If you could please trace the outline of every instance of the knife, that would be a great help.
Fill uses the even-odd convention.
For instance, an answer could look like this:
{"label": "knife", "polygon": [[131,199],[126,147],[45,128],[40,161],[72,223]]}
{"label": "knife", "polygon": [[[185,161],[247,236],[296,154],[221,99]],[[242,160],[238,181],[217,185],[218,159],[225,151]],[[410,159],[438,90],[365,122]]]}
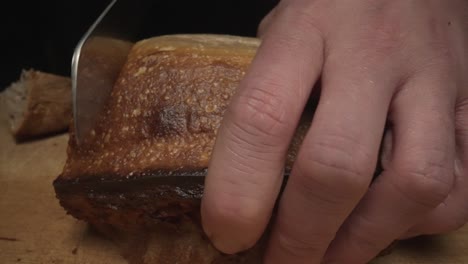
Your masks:
{"label": "knife", "polygon": [[114,84],[133,44],[137,39],[141,30],[141,26],[149,5],[152,1],[112,0],[85,34],[77,45],[74,51],[71,68],[73,108],[73,123],[75,135],[78,145],[89,134],[97,121],[96,119],[103,110],[110,95]]}

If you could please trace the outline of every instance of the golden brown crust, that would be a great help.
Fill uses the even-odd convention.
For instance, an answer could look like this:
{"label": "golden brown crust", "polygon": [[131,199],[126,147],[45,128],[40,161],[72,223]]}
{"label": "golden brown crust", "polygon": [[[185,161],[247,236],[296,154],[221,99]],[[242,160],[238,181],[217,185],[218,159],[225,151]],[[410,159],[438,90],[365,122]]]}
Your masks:
{"label": "golden brown crust", "polygon": [[258,40],[250,38],[210,36],[205,35],[192,37],[179,35],[154,38],[137,43],[131,51],[113,90],[106,112],[96,127],[79,148],[75,144],[70,148],[69,159],[61,178],[72,178],[85,175],[105,175],[123,177],[135,172],[162,170],[190,170],[206,168],[208,163],[216,132],[227,105],[245,71],[250,63],[258,45]]}
{"label": "golden brown crust", "polygon": [[[18,109],[10,109],[15,107],[25,107],[20,110],[23,114],[22,116],[11,116],[11,118],[19,118],[19,120],[12,120],[12,134],[18,139],[26,139],[64,131],[68,129],[72,116],[71,87],[71,82],[70,78],[32,70],[22,72],[21,78],[18,82],[12,85],[22,85],[20,89],[24,89],[25,98],[26,102],[22,105],[9,105],[8,112],[18,111]],[[7,97],[8,91],[11,87],[4,92]]]}
{"label": "golden brown crust", "polygon": [[[74,216],[87,221],[110,235],[118,230],[126,234],[151,234],[142,257],[148,263],[198,263],[258,263],[261,255],[258,249],[236,256],[224,256],[214,249],[204,236],[199,221],[199,205],[203,191],[204,171],[208,165],[217,131],[227,106],[254,55],[259,44],[257,39],[226,36],[194,35],[177,35],[158,37],[139,42],[132,49],[115,85],[105,111],[90,136],[77,146],[72,132],[68,152],[68,159],[63,172],[54,183],[57,194],[63,207]],[[292,143],[288,157],[287,168],[291,165],[311,120],[304,119]],[[166,228],[161,229],[161,225],[173,227],[172,231]],[[153,230],[167,230],[162,233]]]}

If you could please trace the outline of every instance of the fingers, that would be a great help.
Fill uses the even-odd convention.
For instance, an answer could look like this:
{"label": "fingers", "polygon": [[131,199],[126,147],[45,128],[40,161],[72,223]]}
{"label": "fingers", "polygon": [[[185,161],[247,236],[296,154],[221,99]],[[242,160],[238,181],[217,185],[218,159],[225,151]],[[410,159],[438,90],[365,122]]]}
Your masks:
{"label": "fingers", "polygon": [[461,227],[468,222],[468,100],[460,101],[456,109],[456,116],[455,120],[456,128],[457,157],[455,160],[454,181],[453,188],[450,194],[444,202],[431,212],[421,221],[404,235],[403,238],[413,237],[419,235],[438,234],[453,231]]}
{"label": "fingers", "polygon": [[[201,208],[203,228],[217,248],[227,253],[233,253],[252,247],[263,232],[270,218],[283,178],[282,174],[287,150],[309,94],[321,71],[323,58],[323,41],[320,34],[309,19],[304,16],[297,17],[294,12],[284,12],[278,14],[264,38],[261,46],[245,77],[225,114],[214,149],[205,184],[205,191]],[[308,37],[302,38],[305,33]]]}
{"label": "fingers", "polygon": [[258,27],[257,33],[257,37],[262,38],[267,31],[275,17],[277,8],[275,7],[264,17]]}
{"label": "fingers", "polygon": [[[446,75],[441,76],[434,74],[421,74],[408,82],[394,99],[392,107],[391,117],[394,125],[393,132],[391,161],[384,167],[384,171],[371,186],[368,192],[341,228],[327,252],[325,263],[366,263],[398,238],[417,222],[422,220],[427,213],[444,201],[452,187],[453,179],[453,171],[454,149],[453,100],[447,91],[451,89],[450,82]],[[439,89],[444,86],[448,89]]]}
{"label": "fingers", "polygon": [[286,188],[280,201],[278,214],[265,258],[265,263],[319,263],[327,247],[339,227],[352,210],[367,189],[376,166],[376,162],[389,104],[397,80],[389,74],[384,76],[388,65],[382,63],[373,67],[369,67],[373,62],[363,60],[355,54],[348,53],[346,49],[337,46],[327,58],[322,79],[322,95],[311,127],[303,143]]}

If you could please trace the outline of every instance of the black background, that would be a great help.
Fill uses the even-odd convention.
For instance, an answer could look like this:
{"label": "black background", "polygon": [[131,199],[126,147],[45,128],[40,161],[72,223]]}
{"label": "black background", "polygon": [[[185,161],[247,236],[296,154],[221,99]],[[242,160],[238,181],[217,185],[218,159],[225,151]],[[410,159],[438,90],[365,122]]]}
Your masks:
{"label": "black background", "polygon": [[[70,64],[74,48],[80,39],[110,1],[106,0],[45,0],[41,1],[0,1],[0,32],[1,36],[0,57],[0,90],[17,80],[22,69],[32,68],[47,72],[64,75],[70,75]],[[176,33],[213,33],[255,36],[257,27],[262,18],[275,4],[276,0],[154,0],[154,4],[149,12],[150,20],[146,21],[143,37]]]}

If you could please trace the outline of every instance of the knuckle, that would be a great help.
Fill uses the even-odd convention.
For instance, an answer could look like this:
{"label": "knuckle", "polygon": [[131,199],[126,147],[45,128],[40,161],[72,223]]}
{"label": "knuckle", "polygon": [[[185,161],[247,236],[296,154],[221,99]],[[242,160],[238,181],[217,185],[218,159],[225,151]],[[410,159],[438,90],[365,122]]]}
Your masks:
{"label": "knuckle", "polygon": [[308,235],[306,239],[303,234],[294,234],[297,232],[288,231],[284,229],[279,228],[277,232],[276,241],[279,249],[284,252],[288,255],[296,257],[303,257],[318,254],[322,250],[327,247],[327,243],[324,241],[328,241],[329,238],[326,234],[325,236],[320,234],[312,235]]}
{"label": "knuckle", "polygon": [[284,89],[276,82],[260,81],[255,80],[249,83],[248,93],[243,93],[239,95],[236,103],[230,111],[232,118],[233,124],[244,132],[256,138],[263,137],[268,137],[268,139],[283,139],[286,135],[285,133],[294,125],[288,116],[288,107],[286,104],[286,100],[281,94],[280,89]]}
{"label": "knuckle", "polygon": [[445,200],[449,194],[452,188],[453,178],[453,173],[445,162],[427,160],[420,162],[408,162],[407,168],[398,170],[396,173],[400,175],[394,184],[397,190],[411,201],[424,207],[433,208],[437,206]]}
{"label": "knuckle", "polygon": [[323,36],[321,28],[319,25],[320,24],[316,17],[312,12],[311,14],[310,8],[304,8],[303,6],[293,5],[288,5],[284,8],[284,12],[288,14],[290,18],[294,19],[294,20],[299,28],[304,29],[309,33],[311,32],[315,33],[319,36]]}
{"label": "knuckle", "polygon": [[299,155],[298,160],[298,165],[304,186],[317,185],[334,195],[341,194],[346,198],[352,197],[364,193],[368,186],[374,169],[375,158],[365,150],[364,146],[351,137],[338,134],[333,137],[330,133],[323,137],[315,143],[308,146],[307,150]]}
{"label": "knuckle", "polygon": [[273,10],[272,10],[262,19],[257,28],[257,31],[260,36],[264,34],[274,18],[276,11],[275,7]]}
{"label": "knuckle", "polygon": [[369,255],[367,254],[372,253],[374,254],[381,251],[382,250],[381,246],[377,240],[376,242],[376,238],[378,238],[381,236],[375,234],[375,231],[374,233],[370,232],[362,232],[362,230],[354,229],[350,228],[352,229],[347,230],[347,237],[350,244],[354,245],[355,248],[365,255]]}
{"label": "knuckle", "polygon": [[[324,183],[316,179],[315,175],[305,174],[300,167],[296,165],[296,171],[301,171],[300,173],[296,174],[294,178],[288,182],[289,186],[293,186],[296,191],[308,202],[320,207],[322,213],[330,214],[336,213],[336,209],[341,207],[344,201],[349,201],[350,195],[348,192],[344,192],[335,184],[329,183],[331,182]],[[339,189],[341,191],[333,191]]]}
{"label": "knuckle", "polygon": [[257,36],[261,38],[263,37],[266,32],[270,22],[272,22],[267,18],[263,18],[257,27]]}
{"label": "knuckle", "polygon": [[414,67],[410,68],[412,76],[417,76],[424,75],[425,78],[432,78],[430,79],[439,78],[450,79],[456,69],[453,64],[448,51],[441,50],[439,51],[434,51],[430,50],[429,53],[419,57],[419,59],[414,63]]}
{"label": "knuckle", "polygon": [[[303,1],[306,3],[298,3],[298,1],[283,1],[278,8],[278,13],[281,13],[282,21],[281,21],[285,26],[289,26],[297,30],[288,32],[287,37],[277,39],[279,40],[278,44],[294,49],[298,48],[299,46],[310,47],[311,44],[315,46],[319,43],[322,43],[325,39],[325,35],[324,28],[317,15],[313,13],[316,9],[312,6],[307,6],[311,4],[311,1]],[[309,38],[303,38],[304,33]]]}
{"label": "knuckle", "polygon": [[378,62],[382,63],[382,58],[387,58],[391,54],[399,54],[404,44],[404,41],[401,30],[398,28],[397,23],[383,19],[382,21],[378,21],[374,24],[370,24],[363,26],[361,31],[356,34],[356,40],[355,45],[351,47],[350,51],[351,53],[362,57],[363,61]]}

